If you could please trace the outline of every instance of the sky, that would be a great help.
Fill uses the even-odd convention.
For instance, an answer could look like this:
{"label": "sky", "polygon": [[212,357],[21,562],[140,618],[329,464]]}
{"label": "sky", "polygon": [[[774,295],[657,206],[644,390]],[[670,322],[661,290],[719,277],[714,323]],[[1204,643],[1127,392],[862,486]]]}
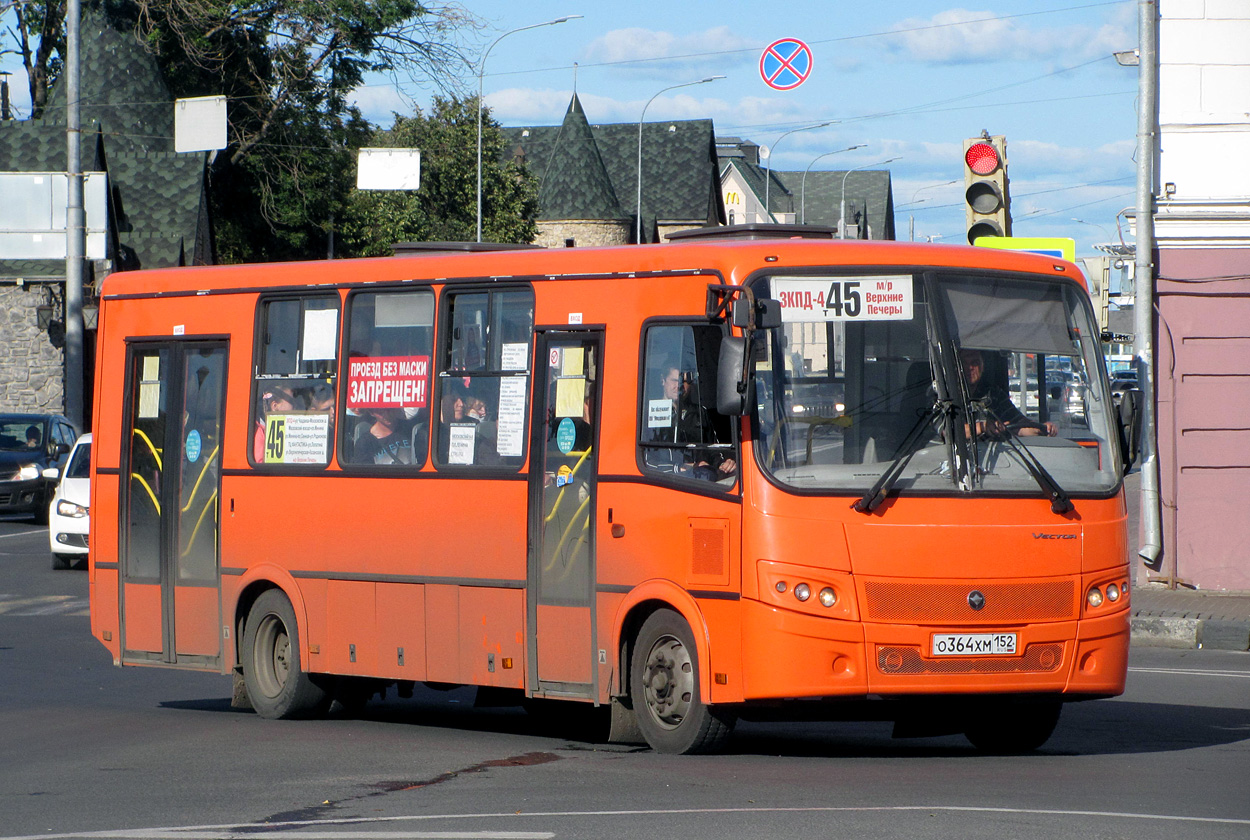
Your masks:
{"label": "sky", "polygon": [[[464,0],[463,7],[481,21],[482,29],[463,35],[464,66],[455,68],[463,93],[476,93],[481,55],[503,33],[573,14],[582,18],[505,35],[492,46],[483,66],[482,89],[494,117],[504,125],[559,124],[576,89],[590,123],[637,123],[646,107],[646,120],[713,119],[717,135],[747,138],[772,150],[771,168],[794,171],[869,167],[891,158],[897,239],[907,239],[913,222],[916,240],[964,243],[962,141],[987,132],[1006,137],[1014,236],[1072,237],[1078,257],[1095,255],[1094,244],[1117,241],[1117,214],[1134,204],[1137,71],[1117,64],[1111,53],[1137,47],[1137,0],[1000,0],[993,4],[906,0],[875,3],[840,0],[717,0],[581,2],[574,0]],[[388,126],[394,114],[427,108],[436,90],[427,85],[378,77],[356,92],[356,102],[373,122]],[[790,91],[772,90],[760,76],[760,56],[768,45],[785,37],[807,43],[814,59],[808,80]],[[14,102],[23,107],[24,77],[13,76]],[[720,75],[723,79],[662,92],[665,88]],[[19,70],[9,58],[0,69]],[[828,121],[834,125],[793,132]]]}

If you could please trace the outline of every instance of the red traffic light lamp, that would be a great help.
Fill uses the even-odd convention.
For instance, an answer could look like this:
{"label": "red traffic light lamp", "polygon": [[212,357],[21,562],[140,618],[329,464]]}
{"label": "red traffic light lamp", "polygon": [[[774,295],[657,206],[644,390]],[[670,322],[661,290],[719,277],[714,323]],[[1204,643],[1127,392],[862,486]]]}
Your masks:
{"label": "red traffic light lamp", "polygon": [[969,244],[983,236],[1011,236],[1008,184],[1006,169],[1005,138],[1001,136],[991,137],[984,131],[982,137],[966,140],[964,144],[964,162],[967,233]]}

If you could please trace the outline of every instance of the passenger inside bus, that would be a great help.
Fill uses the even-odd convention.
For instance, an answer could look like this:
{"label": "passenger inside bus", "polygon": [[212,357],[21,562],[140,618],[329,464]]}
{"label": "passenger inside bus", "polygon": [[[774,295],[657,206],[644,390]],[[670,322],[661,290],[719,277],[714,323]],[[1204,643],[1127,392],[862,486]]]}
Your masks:
{"label": "passenger inside bus", "polygon": [[697,478],[714,481],[733,476],[737,467],[736,460],[704,445],[718,443],[716,431],[699,399],[697,378],[692,371],[683,372],[674,364],[660,367],[662,400],[670,403],[667,423],[650,427],[650,441],[672,442],[681,446],[670,449],[651,450],[646,461],[651,466],[673,472],[688,473]]}
{"label": "passenger inside bus", "polygon": [[287,386],[271,384],[264,388],[261,401],[261,411],[258,417],[254,437],[254,460],[258,463],[265,463],[266,430],[266,418],[272,415],[305,409],[303,398],[298,396]]}
{"label": "passenger inside bus", "polygon": [[353,452],[355,461],[359,463],[392,464],[414,464],[412,445],[412,423],[402,408],[376,408],[369,411],[368,417],[372,419],[372,424],[365,420],[358,429],[365,428],[365,434],[357,434]]}
{"label": "passenger inside bus", "polygon": [[[995,375],[988,373],[984,355],[980,349],[965,348],[960,351],[960,359],[971,400],[984,400],[989,414],[988,419],[976,423],[977,436],[1000,438],[1011,432],[1019,436],[1057,435],[1057,425],[1051,421],[1039,422],[1025,415],[1011,400],[1004,383],[994,384]],[[1002,374],[1004,381],[1006,372],[1004,367]]]}

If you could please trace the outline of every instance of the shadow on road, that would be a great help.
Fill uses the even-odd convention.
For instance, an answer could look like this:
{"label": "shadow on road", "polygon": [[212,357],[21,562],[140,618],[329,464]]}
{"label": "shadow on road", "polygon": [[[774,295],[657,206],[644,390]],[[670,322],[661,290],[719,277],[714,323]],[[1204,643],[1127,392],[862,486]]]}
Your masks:
{"label": "shadow on road", "polygon": [[[1038,755],[1098,755],[1147,754],[1233,744],[1250,740],[1250,710],[1112,700],[1067,704],[1056,731]],[[343,727],[384,725],[395,728],[394,737],[420,736],[419,728],[432,727],[463,731],[538,737],[570,742],[567,748],[602,748],[604,742],[576,736],[585,732],[585,720],[571,720],[567,729],[550,711],[532,716],[519,707],[474,708],[474,689],[439,692],[418,687],[413,699],[376,699],[354,715],[335,707],[326,719],[301,722],[301,726],[325,727],[327,738]],[[980,756],[961,735],[926,738],[893,739],[890,721],[769,722],[740,721],[725,752],[729,754],[818,757]],[[227,697],[161,703],[161,707],[195,712],[246,713],[231,708]],[[634,749],[623,745],[606,745],[608,749]]]}

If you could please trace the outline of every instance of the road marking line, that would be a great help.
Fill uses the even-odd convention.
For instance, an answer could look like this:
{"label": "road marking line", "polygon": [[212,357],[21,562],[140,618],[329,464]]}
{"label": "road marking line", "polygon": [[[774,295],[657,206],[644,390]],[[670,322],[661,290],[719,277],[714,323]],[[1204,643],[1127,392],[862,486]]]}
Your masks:
{"label": "road marking line", "polygon": [[4,596],[0,596],[0,614],[20,616],[51,615],[64,613],[72,610],[81,609],[83,605],[88,603],[87,599],[68,595],[55,595],[11,600],[5,600]]}
{"label": "road marking line", "polygon": [[2,539],[19,536],[27,536],[33,534],[38,534],[43,532],[42,529],[29,530],[31,531],[18,532],[7,534],[0,534],[0,539]]}
{"label": "road marking line", "polygon": [[1209,670],[1179,669],[1157,668],[1131,667],[1128,672],[1189,675],[1231,677],[1235,678],[1250,679],[1250,672],[1225,671]]}
{"label": "road marking line", "polygon": [[1250,819],[1103,811],[938,805],[901,805],[897,806],[840,806],[660,809],[518,812],[417,815],[382,817],[365,817],[271,823],[252,823],[57,833],[0,837],[0,840],[104,840],[110,838],[136,840],[219,840],[225,831],[233,838],[299,838],[303,840],[329,840],[423,838],[427,840],[459,840],[463,838],[513,840],[555,837],[551,832],[391,832],[314,831],[298,830],[299,826],[359,825],[444,820],[585,817],[745,814],[887,812],[939,812],[1083,817],[1250,826]]}

